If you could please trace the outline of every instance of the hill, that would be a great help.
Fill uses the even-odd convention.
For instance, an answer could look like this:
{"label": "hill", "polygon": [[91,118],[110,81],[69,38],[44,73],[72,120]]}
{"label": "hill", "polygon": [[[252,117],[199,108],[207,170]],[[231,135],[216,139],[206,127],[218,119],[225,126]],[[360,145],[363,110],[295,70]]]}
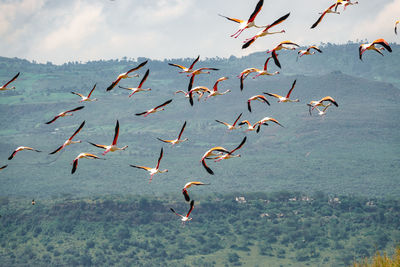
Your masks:
{"label": "hill", "polygon": [[[262,67],[266,53],[256,53],[243,58],[207,59],[199,62],[197,67],[218,67],[219,71],[196,77],[195,84],[211,87],[218,77],[227,76],[228,80],[220,84],[220,90],[232,89],[230,94],[195,103],[193,108],[182,95],[174,95],[175,90],[187,90],[188,78],[174,67],[168,66],[167,61],[189,66],[193,59],[151,61],[138,72],[142,76],[148,67],[151,72],[145,85],[152,88],[151,92],[139,93],[128,99],[127,92],[118,88],[106,93],[105,89],[117,75],[147,59],[102,61],[82,63],[69,63],[59,66],[51,64],[38,64],[19,59],[0,58],[0,80],[5,81],[16,72],[21,71],[21,77],[15,82],[16,90],[1,92],[0,111],[2,115],[0,134],[0,164],[10,165],[0,172],[1,185],[0,194],[6,196],[48,197],[69,194],[84,196],[104,194],[137,194],[150,193],[157,195],[179,191],[182,185],[195,178],[214,185],[200,192],[233,192],[240,188],[245,192],[291,190],[306,192],[322,191],[337,194],[355,194],[377,196],[399,196],[398,184],[399,168],[399,96],[400,72],[396,62],[400,59],[400,46],[393,45],[393,53],[385,56],[370,54],[362,62],[357,59],[357,44],[323,46],[323,54],[300,58],[297,62],[295,52],[282,52],[280,58],[282,65],[281,74],[272,77],[246,78],[244,91],[240,91],[237,76],[246,67]],[[100,150],[90,145],[87,141],[103,144],[111,143],[117,118],[120,123],[119,146],[128,145],[128,150],[108,154],[105,161],[82,160],[76,173],[71,175],[71,161],[81,152],[100,154]],[[204,152],[217,144],[233,150],[244,137],[248,137],[246,144],[240,151],[241,157],[218,163],[210,163],[216,176],[207,175],[199,161]],[[231,122],[242,112],[242,118],[254,122],[266,116],[274,117],[286,127],[283,128],[275,125],[263,126],[259,134],[242,130],[229,132],[214,119]],[[247,112],[246,99],[266,91],[285,95],[295,78],[298,82],[291,96],[300,99],[300,103],[278,103],[269,97],[271,106],[254,103],[253,113]],[[92,95],[100,101],[84,104],[85,108],[70,117],[62,118],[49,125],[43,124],[58,113],[79,106],[79,98],[69,92],[88,93],[96,82],[97,88]],[[331,107],[326,117],[310,116],[306,104],[327,95],[334,97],[339,104],[339,108]],[[129,164],[155,166],[161,146],[165,148],[161,168],[169,168],[168,173],[155,176],[149,185],[147,172],[131,168]],[[56,155],[48,155],[68,138],[84,119],[87,123],[76,139],[82,139],[83,143],[70,146]],[[176,137],[184,121],[188,123],[183,136],[190,140],[173,148],[162,143],[155,138],[172,139]],[[162,103],[169,98],[174,100],[163,112],[143,118],[133,115]],[[10,162],[6,159],[18,145],[32,146],[45,152],[22,152]],[[120,82],[126,86],[136,86],[141,79],[135,78]]]}

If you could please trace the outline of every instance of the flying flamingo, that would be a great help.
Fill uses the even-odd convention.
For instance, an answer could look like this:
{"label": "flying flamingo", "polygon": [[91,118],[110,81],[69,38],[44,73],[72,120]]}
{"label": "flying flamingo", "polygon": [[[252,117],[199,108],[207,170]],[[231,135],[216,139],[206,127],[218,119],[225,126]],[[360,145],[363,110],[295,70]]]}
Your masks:
{"label": "flying flamingo", "polygon": [[[319,53],[323,53],[322,52],[317,46],[311,46],[309,47],[305,50],[299,50],[298,53],[298,57],[302,57],[304,55],[311,55],[315,54],[315,51],[319,52]],[[316,50],[312,52],[310,52],[311,50],[312,49]]]}
{"label": "flying flamingo", "polygon": [[161,148],[160,156],[159,157],[156,167],[152,168],[148,167],[133,165],[129,165],[132,167],[142,169],[147,171],[150,173],[150,177],[149,184],[152,180],[153,176],[157,173],[163,173],[168,172],[168,169],[160,170],[159,168],[160,162],[163,156],[163,148]]}
{"label": "flying flamingo", "polygon": [[397,35],[397,27],[400,22],[400,20],[398,20],[395,22],[395,26],[394,30],[396,35]]}
{"label": "flying flamingo", "polygon": [[80,153],[73,161],[72,165],[73,165],[71,172],[71,174],[74,174],[77,168],[78,164],[78,160],[82,158],[91,159],[102,159],[97,156],[93,154],[87,153]]}
{"label": "flying flamingo", "polygon": [[286,96],[287,97],[281,96],[277,94],[268,93],[264,92],[264,94],[266,94],[270,96],[274,97],[278,99],[278,103],[291,102],[299,102],[299,99],[295,99],[295,100],[290,99],[290,95],[294,88],[296,84],[296,80],[295,80],[292,85],[291,89],[288,92]]}
{"label": "flying flamingo", "polygon": [[182,224],[183,224],[188,221],[192,220],[192,218],[189,218],[190,214],[192,211],[194,207],[194,201],[193,199],[190,203],[190,208],[186,216],[184,216],[176,212],[174,212],[176,211],[172,208],[169,209],[178,216],[181,217]]}
{"label": "flying flamingo", "polygon": [[119,86],[119,88],[120,88],[132,91],[132,93],[128,96],[130,97],[134,94],[141,91],[151,91],[151,89],[149,88],[146,89],[142,88],[143,83],[145,82],[149,74],[149,68],[146,72],[139,85],[137,88],[132,88]]}
{"label": "flying flamingo", "polygon": [[254,72],[258,72],[262,71],[256,68],[248,68],[244,70],[237,76],[240,80],[240,87],[241,91],[243,90],[244,86],[244,79],[246,79],[249,74]]}
{"label": "flying flamingo", "polygon": [[261,124],[260,126],[259,122],[258,122],[253,125],[247,120],[246,120],[239,122],[239,125],[242,125],[247,124],[247,127],[246,132],[251,131],[256,131],[258,133],[260,129]]}
{"label": "flying flamingo", "polygon": [[258,74],[253,77],[254,80],[255,78],[260,76],[263,75],[271,76],[276,75],[280,73],[279,71],[276,71],[272,73],[269,73],[267,69],[268,64],[269,60],[273,57],[268,57],[266,61],[265,62],[263,69],[264,70],[260,70],[256,71],[257,73]]}
{"label": "flying flamingo", "polygon": [[338,103],[330,96],[327,96],[317,101],[312,101],[306,105],[310,106],[309,107],[309,111],[311,116],[311,112],[314,108],[320,106],[325,107],[327,106],[323,103],[325,102],[329,102],[333,104],[337,107],[338,107]]}
{"label": "flying flamingo", "polygon": [[32,198],[31,204],[34,205],[36,204],[36,201],[33,199]]}
{"label": "flying flamingo", "polygon": [[194,66],[198,61],[200,57],[200,54],[193,62],[190,66],[191,67],[187,68],[183,66],[177,64],[169,63],[168,64],[168,65],[177,67],[181,69],[182,69],[182,71],[178,73],[189,73],[189,74],[193,72],[193,68]]}
{"label": "flying flamingo", "polygon": [[137,113],[134,115],[139,116],[144,115],[144,117],[145,117],[150,114],[155,113],[159,111],[164,110],[164,108],[162,108],[172,102],[172,99],[171,99],[158,106],[156,106],[156,107],[140,113]]}
{"label": "flying flamingo", "polygon": [[283,125],[279,123],[276,119],[269,117],[264,117],[264,118],[257,122],[258,123],[261,125],[261,124],[268,125],[265,123],[269,122],[273,122],[282,127],[284,127]]}
{"label": "flying flamingo", "polygon": [[[384,56],[382,52],[379,50],[383,50],[386,49],[390,52],[392,52],[392,50],[388,43],[383,39],[378,39],[373,42],[368,44],[361,44],[359,47],[359,54],[360,60],[362,60],[362,56],[365,51],[369,50],[373,50]],[[380,45],[383,47],[378,48],[374,45]]]}
{"label": "flying flamingo", "polygon": [[209,174],[214,175],[214,173],[207,165],[205,161],[206,159],[210,159],[219,157],[221,154],[222,153],[229,153],[229,151],[224,148],[220,146],[218,146],[210,149],[206,152],[205,153],[201,159],[201,162],[203,166]]}
{"label": "flying flamingo", "polygon": [[276,52],[277,51],[284,49],[289,50],[294,50],[297,48],[291,47],[286,47],[289,46],[294,46],[299,47],[299,45],[293,42],[289,41],[284,41],[280,43],[277,46],[271,50],[267,51],[267,53],[271,53],[275,63],[280,69],[281,67],[281,65],[278,59],[278,56]]}
{"label": "flying flamingo", "polygon": [[85,121],[83,121],[81,125],[79,127],[70,138],[65,141],[63,145],[58,148],[54,151],[48,154],[54,154],[56,153],[67,146],[71,144],[77,143],[81,143],[80,139],[79,141],[72,141],[72,140],[75,136],[75,135],[79,133],[80,129],[81,130],[85,123]]}
{"label": "flying flamingo", "polygon": [[[329,13],[338,14],[340,14],[340,12],[335,11],[337,10],[337,6],[343,3],[339,2],[336,2],[336,3],[332,5],[323,12],[318,14],[322,14],[321,15],[318,19],[311,27],[311,29],[315,28],[322,20],[325,15]],[[335,8],[335,10],[332,9]]]}
{"label": "flying flamingo", "polygon": [[227,159],[235,157],[241,157],[241,155],[240,154],[234,155],[233,153],[238,150],[243,146],[247,139],[247,137],[244,137],[244,138],[240,144],[234,149],[225,154],[219,156],[213,161],[218,162],[224,159]]}
{"label": "flying flamingo", "polygon": [[186,183],[183,189],[182,188],[182,193],[184,196],[185,200],[189,202],[190,201],[190,197],[189,197],[187,189],[194,185],[196,186],[201,185],[209,185],[211,184],[206,184],[201,182],[195,181],[190,182]]}
{"label": "flying flamingo", "polygon": [[54,122],[56,120],[61,117],[69,116],[73,116],[74,115],[70,113],[80,110],[84,108],[84,106],[80,106],[76,108],[74,108],[74,109],[62,112],[57,115],[51,120],[47,122],[46,123],[46,124],[50,124]]}
{"label": "flying flamingo", "polygon": [[94,87],[93,87],[88,95],[89,96],[85,96],[79,93],[73,92],[70,93],[77,95],[81,97],[81,100],[78,102],[93,101],[97,101],[97,99],[96,98],[92,99],[90,97],[94,90],[95,90],[96,86],[96,85],[95,83]]}
{"label": "flying flamingo", "polygon": [[240,113],[238,117],[236,119],[232,125],[225,122],[220,121],[218,120],[214,120],[217,122],[223,124],[228,127],[228,130],[231,131],[231,130],[240,128],[241,127],[236,127],[236,125],[238,121],[242,115],[242,113]]}
{"label": "flying flamingo", "polygon": [[242,20],[234,18],[227,17],[220,14],[219,15],[231,21],[233,21],[240,24],[239,27],[238,31],[231,35],[231,37],[237,38],[245,29],[253,27],[257,27],[260,28],[260,27],[255,25],[254,21],[257,15],[260,11],[263,5],[263,0],[259,0],[259,1],[257,4],[255,9],[247,21]]}
{"label": "flying flamingo", "polygon": [[242,49],[244,49],[250,46],[257,38],[269,35],[280,33],[285,33],[285,30],[283,30],[276,32],[269,32],[269,29],[281,23],[287,19],[289,17],[290,13],[287,14],[276,20],[276,21],[269,25],[265,26],[265,29],[264,29],[259,32],[254,36],[245,40]]}
{"label": "flying flamingo", "polygon": [[[189,98],[190,97],[189,92],[186,92],[182,90],[179,90],[175,92],[175,94],[179,93],[183,93],[185,97],[185,98]],[[202,99],[203,93],[202,91],[196,91],[196,92],[198,95],[198,101],[200,101],[201,97]]]}
{"label": "flying flamingo", "polygon": [[17,78],[20,74],[20,72],[18,72],[12,79],[2,86],[0,87],[0,91],[11,90],[16,88],[14,87],[7,87],[8,85],[17,79]]}
{"label": "flying flamingo", "polygon": [[37,152],[42,152],[40,151],[30,147],[22,146],[18,146],[20,147],[17,147],[9,157],[8,160],[10,160],[14,158],[17,152],[24,150],[29,150]]}
{"label": "flying flamingo", "polygon": [[263,102],[264,102],[269,105],[270,105],[268,101],[265,96],[261,95],[257,95],[250,97],[247,101],[247,105],[249,112],[253,111],[251,109],[251,101],[256,100]]}
{"label": "flying flamingo", "polygon": [[111,145],[101,145],[89,142],[91,144],[99,148],[105,149],[105,150],[102,154],[103,156],[107,154],[109,152],[114,152],[120,150],[124,150],[129,146],[125,146],[121,148],[118,148],[117,146],[117,142],[119,134],[119,121],[117,120],[116,124],[114,137],[113,141]]}
{"label": "flying flamingo", "polygon": [[106,91],[110,91],[111,90],[119,83],[121,79],[132,78],[132,77],[136,77],[138,76],[137,74],[133,76],[129,76],[130,73],[139,69],[145,65],[148,61],[147,60],[143,62],[136,67],[131,69],[128,71],[124,73],[119,74],[119,75],[115,81],[106,89]]}
{"label": "flying flamingo", "polygon": [[172,145],[178,144],[180,143],[188,140],[188,138],[181,139],[182,134],[186,126],[186,121],[185,121],[177,138],[173,140],[165,140],[158,138],[157,139],[161,141],[166,143],[170,143]]}
{"label": "flying flamingo", "polygon": [[196,75],[203,74],[210,74],[210,71],[209,70],[217,71],[220,69],[214,68],[210,68],[205,67],[201,68],[194,70],[189,74],[188,73],[187,77],[192,77]]}
{"label": "flying flamingo", "polygon": [[213,88],[214,89],[209,91],[209,95],[204,99],[206,100],[211,97],[213,96],[222,95],[226,94],[227,93],[232,91],[230,90],[229,89],[223,92],[218,91],[218,83],[220,82],[228,79],[228,77],[222,77],[218,79],[215,83],[213,87]]}

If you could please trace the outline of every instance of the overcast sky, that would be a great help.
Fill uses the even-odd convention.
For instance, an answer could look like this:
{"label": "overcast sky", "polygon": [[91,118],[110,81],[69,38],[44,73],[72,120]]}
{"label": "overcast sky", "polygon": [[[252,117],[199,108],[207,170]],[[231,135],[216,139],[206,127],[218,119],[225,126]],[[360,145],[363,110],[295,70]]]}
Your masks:
{"label": "overcast sky", "polygon": [[354,41],[367,39],[371,41],[383,37],[389,42],[399,43],[400,37],[394,34],[394,22],[400,18],[400,0],[360,0],[358,5],[348,7],[343,13],[343,7],[338,8],[342,14],[328,14],[317,28],[309,29],[319,16],[320,13],[336,1],[331,0],[305,1],[294,0],[278,1],[265,0],[264,5],[256,20],[256,24],[267,25],[290,11],[290,17],[283,23],[277,26],[273,30],[285,29],[286,33],[259,38],[249,49],[241,50],[242,41],[258,32],[257,28],[248,29],[237,39],[229,37],[237,30],[238,25],[217,15],[218,13],[240,19],[247,19],[254,9],[258,0],[84,0],[0,0],[0,9],[2,14],[0,18],[0,56],[22,58],[44,63],[48,61],[57,64],[72,61],[80,61],[85,62],[90,60],[145,57],[153,59],[166,59],[186,57],[228,57],[232,55],[239,57],[253,52],[267,50],[283,40],[290,40],[302,45],[326,43],[346,43],[350,40]]}

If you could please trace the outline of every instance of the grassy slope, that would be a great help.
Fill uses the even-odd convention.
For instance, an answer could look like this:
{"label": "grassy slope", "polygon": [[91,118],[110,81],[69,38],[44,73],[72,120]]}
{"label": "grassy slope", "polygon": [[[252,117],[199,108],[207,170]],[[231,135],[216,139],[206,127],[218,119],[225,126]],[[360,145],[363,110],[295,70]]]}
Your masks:
{"label": "grassy slope", "polygon": [[[141,193],[161,194],[165,192],[174,192],[189,180],[197,178],[214,186],[202,192],[231,192],[240,188],[244,191],[273,191],[285,189],[307,192],[318,190],[341,194],[398,195],[399,152],[399,90],[394,85],[376,80],[386,80],[397,84],[393,74],[399,69],[393,61],[400,56],[396,45],[391,56],[383,58],[372,54],[362,62],[348,58],[355,45],[325,47],[323,55],[302,58],[296,63],[293,52],[282,53],[282,74],[273,77],[247,78],[244,92],[239,91],[236,75],[244,68],[261,64],[266,57],[260,52],[241,59],[218,60],[214,59],[199,62],[199,66],[218,66],[221,70],[210,75],[197,76],[195,84],[211,87],[217,78],[227,75],[230,79],[220,84],[220,90],[232,89],[233,93],[190,106],[182,95],[172,94],[179,89],[186,90],[188,79],[164,62],[152,61],[147,66],[152,71],[145,85],[153,88],[152,92],[138,94],[129,99],[126,91],[117,88],[106,94],[105,89],[118,73],[135,66],[137,62],[113,61],[92,62],[85,64],[66,64],[62,66],[32,64],[27,61],[1,58],[0,80],[6,80],[10,73],[21,71],[22,75],[16,83],[17,91],[2,92],[0,111],[2,115],[0,150],[1,165],[8,163],[9,167],[0,173],[2,184],[0,194],[46,197],[63,193],[82,195]],[[81,160],[76,174],[70,175],[72,159],[80,152],[102,153],[99,149],[90,146],[86,141],[107,144],[111,142],[116,119],[121,125],[119,145],[129,145],[127,151],[107,154],[106,161]],[[240,142],[244,135],[248,135],[248,141],[241,151],[242,157],[217,164],[209,162],[216,175],[209,176],[198,161],[205,151],[216,145],[233,148]],[[213,119],[231,122],[242,111],[242,118],[254,122],[265,116],[277,118],[286,128],[274,126],[263,127],[260,133],[228,132]],[[264,92],[286,93],[295,78],[297,85],[291,96],[301,99],[300,103],[278,104],[272,98],[270,108],[258,102],[253,104],[254,113],[249,114],[246,108],[246,98]],[[32,146],[49,153],[67,139],[84,119],[87,123],[77,138],[83,140],[82,144],[73,145],[56,155],[39,154],[24,151],[11,161],[6,160],[14,148],[20,145]],[[73,117],[62,118],[50,125],[43,124],[57,113],[80,105],[70,91],[88,92],[95,82],[99,85],[93,95],[100,101],[85,104],[85,109],[75,113]],[[309,116],[305,102],[331,94],[339,103],[339,108],[332,107],[326,117]],[[153,182],[149,185],[147,172],[130,168],[129,164],[154,166],[161,146],[166,152],[160,167],[169,169],[168,174],[156,175]],[[155,138],[174,139],[185,120],[189,122],[183,136],[190,140],[176,147],[170,147]],[[142,118],[133,115],[161,103],[170,98],[174,99],[165,111]],[[135,86],[140,80],[136,78],[120,83],[129,86]],[[187,65],[191,59],[173,61]],[[144,74],[145,68],[138,72]]]}

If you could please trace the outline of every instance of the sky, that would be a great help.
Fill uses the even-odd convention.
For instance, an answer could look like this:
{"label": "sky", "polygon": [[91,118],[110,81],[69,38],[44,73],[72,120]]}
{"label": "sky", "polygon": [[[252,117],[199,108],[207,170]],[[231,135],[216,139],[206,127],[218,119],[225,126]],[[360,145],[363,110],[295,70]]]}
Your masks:
{"label": "sky", "polygon": [[276,34],[260,38],[251,46],[245,50],[241,49],[244,39],[251,37],[260,30],[253,28],[247,29],[236,39],[229,36],[238,29],[238,24],[225,19],[217,14],[247,20],[259,0],[100,0],[0,0],[0,9],[3,13],[0,17],[0,57],[16,57],[42,63],[62,64],[68,62],[84,62],[103,59],[120,59],[124,57],[131,59],[142,57],[154,59],[194,58],[201,54],[201,58],[228,57],[232,55],[239,57],[255,52],[268,50],[284,40],[289,40],[304,46],[325,43],[336,43],[340,44],[365,40],[372,41],[381,37],[390,42],[399,43],[400,35],[394,35],[394,22],[400,18],[400,0],[360,0],[358,5],[348,7],[345,11],[340,7],[340,14],[327,14],[319,25],[314,29],[309,29],[324,10],[336,1],[331,0],[305,1],[294,0],[278,1],[265,0],[263,7],[255,21],[257,25],[267,25],[289,12],[290,16],[285,22],[273,28],[274,31],[286,30],[285,34]]}

